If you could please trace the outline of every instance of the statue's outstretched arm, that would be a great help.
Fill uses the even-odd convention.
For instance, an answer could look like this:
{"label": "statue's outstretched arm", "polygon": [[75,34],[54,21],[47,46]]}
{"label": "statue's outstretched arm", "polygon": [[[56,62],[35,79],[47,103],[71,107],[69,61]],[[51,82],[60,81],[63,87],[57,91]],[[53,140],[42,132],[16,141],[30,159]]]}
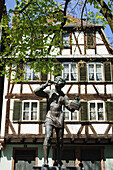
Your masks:
{"label": "statue's outstretched arm", "polygon": [[51,83],[49,79],[47,82],[39,87],[37,87],[34,91],[35,94],[40,97],[46,97],[47,98],[50,92],[50,90],[47,90],[45,89],[46,87],[51,85]]}
{"label": "statue's outstretched arm", "polygon": [[64,104],[67,109],[72,112],[76,111],[74,110],[79,110],[80,106],[79,97],[75,97],[75,100],[70,101],[67,95],[65,95],[64,98]]}

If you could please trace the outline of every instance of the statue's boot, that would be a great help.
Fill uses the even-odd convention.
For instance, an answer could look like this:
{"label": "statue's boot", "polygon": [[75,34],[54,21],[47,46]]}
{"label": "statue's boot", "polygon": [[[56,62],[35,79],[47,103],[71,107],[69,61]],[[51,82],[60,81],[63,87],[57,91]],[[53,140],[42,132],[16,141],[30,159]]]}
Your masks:
{"label": "statue's boot", "polygon": [[48,167],[48,160],[49,150],[49,146],[44,145],[43,147],[44,153],[44,162],[43,166],[46,167]]}

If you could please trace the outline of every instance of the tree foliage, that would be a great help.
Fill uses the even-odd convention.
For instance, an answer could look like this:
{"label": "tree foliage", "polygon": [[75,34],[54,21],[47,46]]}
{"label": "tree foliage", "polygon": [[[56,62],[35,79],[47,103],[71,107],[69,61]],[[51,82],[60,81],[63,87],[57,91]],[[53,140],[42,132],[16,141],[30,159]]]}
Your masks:
{"label": "tree foliage", "polygon": [[[62,41],[62,36],[63,28],[66,23],[71,22],[66,20],[66,12],[70,11],[71,13],[72,9],[76,11],[77,4],[81,11],[81,19],[82,19],[85,8],[87,4],[93,5],[97,10],[96,16],[92,11],[88,11],[86,16],[88,21],[96,23],[102,22],[104,24],[108,23],[113,31],[113,2],[109,0],[106,4],[104,0],[67,0],[63,1],[63,4],[57,3],[53,0],[16,0],[15,10],[10,10],[8,15],[4,14],[1,21],[1,26],[4,31],[4,36],[2,36],[2,41],[1,43],[5,46],[5,50],[1,54],[1,66],[4,66],[2,73],[9,76],[10,72],[7,68],[12,67],[15,76],[18,72],[22,75],[23,69],[19,69],[15,68],[15,63],[18,65],[22,63],[26,63],[27,61],[31,61],[30,67],[34,69],[34,72],[42,72],[47,74],[52,71],[52,74],[57,74],[54,71],[53,67],[56,67],[56,56],[60,54],[60,50],[56,50],[56,48],[50,48],[56,46],[61,47],[63,46]],[[11,13],[13,14],[13,18],[11,18]],[[62,8],[63,12],[60,12]],[[56,44],[56,39],[58,43]],[[18,75],[16,77],[18,80]]]}

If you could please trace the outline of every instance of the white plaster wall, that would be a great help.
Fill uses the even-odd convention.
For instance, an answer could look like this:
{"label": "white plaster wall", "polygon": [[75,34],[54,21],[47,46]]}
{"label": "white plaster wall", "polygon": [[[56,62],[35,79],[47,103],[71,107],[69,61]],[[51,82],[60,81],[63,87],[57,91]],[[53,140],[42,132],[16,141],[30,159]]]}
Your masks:
{"label": "white plaster wall", "polygon": [[96,33],[96,44],[104,44],[104,42],[103,42],[101,37],[99,33],[97,31]]}
{"label": "white plaster wall", "polygon": [[31,90],[28,84],[24,84],[23,87],[23,93],[28,94],[26,93],[31,93],[32,94]]}
{"label": "white plaster wall", "polygon": [[104,55],[102,54],[106,55],[104,54],[109,54],[107,50],[106,46],[102,46],[104,45],[100,46],[102,45],[96,47],[97,49],[97,54]]}
{"label": "white plaster wall", "polygon": [[37,124],[21,124],[21,134],[39,134],[39,125]]}
{"label": "white plaster wall", "polygon": [[70,85],[65,85],[62,89],[65,94],[66,94],[68,90],[70,87]]}
{"label": "white plaster wall", "polygon": [[86,51],[86,55],[94,55],[95,53],[95,49],[87,49]]}
{"label": "white plaster wall", "polygon": [[109,124],[104,124],[100,123],[102,124],[92,124],[92,125],[94,128],[97,134],[104,134],[106,130],[106,128],[107,128]]}
{"label": "white plaster wall", "polygon": [[73,85],[69,93],[73,94],[78,93],[78,85]]}
{"label": "white plaster wall", "polygon": [[[79,44],[84,44],[84,33],[82,32],[78,33],[80,32],[75,32],[75,35],[77,39]],[[72,38],[74,39],[74,35]]]}
{"label": "white plaster wall", "polygon": [[99,93],[104,94],[104,85],[95,85],[95,86],[97,89]]}
{"label": "white plaster wall", "polygon": [[91,94],[95,94],[96,92],[93,86],[91,85],[87,85],[87,93]]}
{"label": "white plaster wall", "polygon": [[50,53],[52,55],[56,55],[60,53],[60,48],[58,48],[60,47],[56,48],[52,46]]}
{"label": "white plaster wall", "polygon": [[70,49],[63,49],[62,51],[62,55],[70,55]]}
{"label": "white plaster wall", "polygon": [[72,135],[73,134],[77,134],[79,129],[81,125],[80,124],[72,125],[74,124],[70,125],[71,124],[67,125]]}
{"label": "white plaster wall", "polygon": [[[12,123],[12,125],[16,133],[17,135],[18,133],[18,123]],[[13,134],[12,130],[11,130],[9,126],[9,134]]]}
{"label": "white plaster wall", "polygon": [[12,93],[15,93],[20,94],[20,84],[15,84],[13,89]]}
{"label": "white plaster wall", "polygon": [[108,94],[112,94],[113,93],[113,89],[112,85],[106,85],[106,93]]}

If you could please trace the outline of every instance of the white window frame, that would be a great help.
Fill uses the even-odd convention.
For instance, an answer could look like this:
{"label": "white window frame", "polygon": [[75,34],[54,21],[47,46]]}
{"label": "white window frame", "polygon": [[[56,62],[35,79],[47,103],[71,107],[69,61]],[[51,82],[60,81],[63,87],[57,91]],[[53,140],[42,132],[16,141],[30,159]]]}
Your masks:
{"label": "white window frame", "polygon": [[[76,110],[74,112],[69,111],[64,105],[63,107],[64,119],[64,121],[77,121],[79,120],[79,112],[80,111]],[[77,118],[78,119],[72,120],[72,113],[73,113],[76,112],[77,112]],[[65,118],[65,112],[68,112],[69,116],[69,119],[67,120]]]}
{"label": "white window frame", "polygon": [[[33,71],[34,70],[29,68],[29,73],[31,78],[29,79],[26,78],[26,74],[28,74],[26,68],[27,65],[31,63],[29,62],[28,61],[25,65],[25,80],[31,81],[29,80],[34,80],[33,77],[33,73],[34,75]],[[39,77],[39,73],[35,73],[38,77]],[[28,67],[29,67],[29,66],[28,65]]]}
{"label": "white window frame", "polygon": [[[103,64],[98,62],[91,62],[93,63],[88,63],[87,66],[88,74],[87,72],[88,76],[88,81],[92,82],[94,81],[98,82],[96,81],[100,82],[103,81],[103,77],[104,79],[103,74]],[[99,64],[101,65],[101,68],[102,80],[97,80],[96,75],[97,71],[96,73],[96,65]],[[94,80],[89,80],[89,72],[90,74],[89,70],[89,66],[90,64],[94,65]]]}
{"label": "white window frame", "polygon": [[[39,120],[39,101],[35,100],[25,100],[23,101],[22,102],[22,121],[35,121]],[[31,120],[31,104],[33,103],[37,103],[37,119],[33,120]],[[27,103],[25,102],[29,103],[29,119],[28,120],[24,119],[26,120],[23,119],[24,113],[24,103]]]}
{"label": "white window frame", "polygon": [[[41,72],[39,72],[33,73],[33,69],[30,69],[29,67],[29,72],[31,76],[31,78],[30,79],[26,79],[26,72],[27,74],[26,69],[26,65],[31,63],[29,62],[28,61],[25,65],[25,80],[32,81],[38,81],[36,80],[41,81],[42,81],[41,78]],[[37,79],[33,79],[33,74],[34,74],[39,78]],[[47,81],[50,76],[50,74],[47,75]]]}
{"label": "white window frame", "polygon": [[[64,64],[68,64],[69,66],[69,80],[65,80],[68,82],[75,82],[76,81],[77,83],[78,79],[78,66],[76,62],[63,62],[62,65],[64,68]],[[76,64],[77,72],[75,72],[77,76],[77,79],[75,80],[71,80],[71,64]],[[62,72],[62,76],[63,78],[64,71],[63,69]]]}
{"label": "white window frame", "polygon": [[[96,100],[91,100],[93,101],[88,101],[88,112],[89,120],[92,121],[105,121],[105,105],[104,101]],[[102,103],[103,105],[103,115],[104,119],[103,120],[99,120],[98,118],[98,114],[97,105],[98,103]],[[96,116],[96,120],[94,119],[95,120],[91,120],[90,115],[90,105],[91,103],[95,103],[95,108]]]}

